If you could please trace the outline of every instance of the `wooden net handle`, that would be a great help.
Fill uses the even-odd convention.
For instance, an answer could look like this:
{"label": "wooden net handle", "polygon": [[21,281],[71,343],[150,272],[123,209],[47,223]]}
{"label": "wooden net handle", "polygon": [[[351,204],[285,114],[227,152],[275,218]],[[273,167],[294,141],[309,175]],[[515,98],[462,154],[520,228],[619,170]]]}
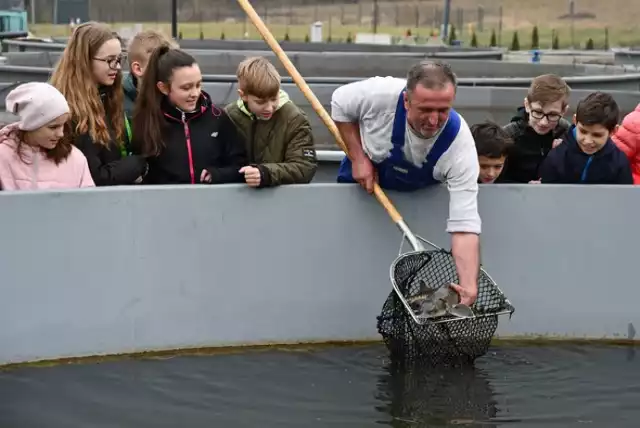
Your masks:
{"label": "wooden net handle", "polygon": [[[336,125],[303,78],[291,62],[288,57],[248,0],[237,0],[247,15],[274,53],[279,59],[298,87],[304,95],[310,102],[313,108],[320,117],[334,137],[340,147],[351,160],[347,147],[340,134]],[[389,214],[394,223],[402,222],[402,217],[376,181],[374,183],[373,192],[376,198]]]}

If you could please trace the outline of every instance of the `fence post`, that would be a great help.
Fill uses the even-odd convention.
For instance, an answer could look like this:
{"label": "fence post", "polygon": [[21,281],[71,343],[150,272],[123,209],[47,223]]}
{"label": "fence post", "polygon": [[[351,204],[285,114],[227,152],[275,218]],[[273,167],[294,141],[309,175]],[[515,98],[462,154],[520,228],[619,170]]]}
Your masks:
{"label": "fence post", "polygon": [[177,0],[172,0],[171,5],[171,17],[172,15],[171,29],[172,39],[177,40],[178,33],[177,26]]}
{"label": "fence post", "polygon": [[442,25],[443,29],[442,34],[442,40],[446,42],[448,34],[448,29],[450,17],[450,14],[451,0],[445,0],[444,9],[443,21]]}

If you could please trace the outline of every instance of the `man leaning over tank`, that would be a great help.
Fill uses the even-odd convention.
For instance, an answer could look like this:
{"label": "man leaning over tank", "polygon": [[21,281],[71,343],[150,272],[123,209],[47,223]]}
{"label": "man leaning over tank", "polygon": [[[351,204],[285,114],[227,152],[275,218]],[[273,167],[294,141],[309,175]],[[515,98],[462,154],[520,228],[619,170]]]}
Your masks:
{"label": "man leaning over tank", "polygon": [[472,305],[477,297],[477,281],[479,269],[479,239],[481,224],[477,202],[479,169],[474,141],[468,124],[453,108],[457,84],[456,77],[448,65],[440,62],[422,61],[409,70],[407,79],[388,77],[374,77],[341,86],[332,95],[331,107],[332,117],[353,158],[353,164],[346,156],[339,168],[338,183],[358,182],[371,194],[375,179],[383,189],[410,191],[445,182],[449,192],[449,216],[446,229],[451,235],[451,246],[460,280],[458,285],[452,285],[460,295],[460,303]]}

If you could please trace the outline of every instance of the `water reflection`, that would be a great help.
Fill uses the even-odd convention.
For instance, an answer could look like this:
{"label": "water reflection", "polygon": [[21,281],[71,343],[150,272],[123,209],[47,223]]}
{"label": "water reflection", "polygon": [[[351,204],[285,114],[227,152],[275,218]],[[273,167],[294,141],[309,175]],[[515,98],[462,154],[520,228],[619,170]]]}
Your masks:
{"label": "water reflection", "polygon": [[640,371],[637,361],[625,361],[634,348],[585,346],[561,346],[495,347],[471,366],[422,369],[389,361],[387,350],[381,345],[287,351],[281,350],[223,355],[182,356],[168,359],[128,360],[0,371],[0,428],[53,428],[117,427],[122,428],[206,427],[261,428],[366,428],[380,426],[399,428],[430,427],[542,428],[594,427],[637,428],[640,417]]}
{"label": "water reflection", "polygon": [[491,421],[497,414],[497,403],[494,399],[494,393],[485,371],[472,365],[436,369],[414,369],[410,371],[396,363],[391,362],[386,365],[385,370],[377,381],[378,391],[377,398],[386,404],[377,407],[378,411],[388,415],[392,418],[385,424],[400,428],[409,427],[435,427],[457,425],[471,425],[481,427],[497,427],[497,423]]}

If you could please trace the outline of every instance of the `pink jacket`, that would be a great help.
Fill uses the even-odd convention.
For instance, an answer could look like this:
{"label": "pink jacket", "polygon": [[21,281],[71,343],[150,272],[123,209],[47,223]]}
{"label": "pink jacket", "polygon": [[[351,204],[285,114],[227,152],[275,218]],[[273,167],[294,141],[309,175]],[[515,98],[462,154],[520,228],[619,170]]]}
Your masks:
{"label": "pink jacket", "polygon": [[623,151],[629,160],[635,185],[640,185],[640,103],[634,111],[625,116],[621,124],[612,136],[612,139],[618,148]]}
{"label": "pink jacket", "polygon": [[4,127],[0,131],[0,190],[27,190],[96,187],[88,169],[87,160],[80,150],[74,147],[67,159],[57,165],[51,160],[47,159],[44,153],[27,145],[23,145],[22,154],[27,163],[23,162],[16,150],[17,146],[14,136],[9,134],[15,129],[15,123]]}

